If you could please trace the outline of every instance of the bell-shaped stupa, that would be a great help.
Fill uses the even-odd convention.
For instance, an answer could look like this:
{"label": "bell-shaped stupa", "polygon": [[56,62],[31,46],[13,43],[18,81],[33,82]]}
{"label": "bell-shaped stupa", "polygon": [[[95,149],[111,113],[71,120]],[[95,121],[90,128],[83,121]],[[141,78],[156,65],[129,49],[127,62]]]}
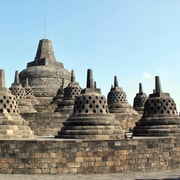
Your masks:
{"label": "bell-shaped stupa", "polygon": [[144,105],[146,100],[148,97],[146,94],[146,93],[143,92],[142,84],[140,82],[139,85],[139,91],[140,92],[136,93],[136,95],[133,102],[133,108],[138,112],[141,114],[143,114],[144,109]]}
{"label": "bell-shaped stupa", "polygon": [[33,132],[28,125],[28,122],[26,121],[20,116],[18,108],[18,105],[16,101],[16,97],[10,93],[10,91],[6,88],[5,83],[5,75],[4,70],[1,69],[0,72],[0,139],[13,139],[30,138],[34,138],[34,134]]}
{"label": "bell-shaped stupa", "polygon": [[114,115],[113,117],[109,112],[107,104],[106,99],[101,93],[101,90],[98,88],[94,88],[94,83],[93,79],[92,70],[88,68],[87,77],[87,84],[86,88],[82,90],[80,95],[75,98],[74,108],[73,113],[63,124],[64,126],[58,133],[57,138],[61,138],[84,139],[115,139],[124,138],[124,134],[120,126],[118,121],[114,119]]}
{"label": "bell-shaped stupa", "polygon": [[82,89],[79,84],[79,83],[75,81],[75,74],[73,69],[71,72],[71,81],[68,85],[64,90],[64,94],[63,99],[59,104],[58,102],[58,106],[55,110],[55,112],[69,112],[67,113],[71,112],[71,113],[73,112],[75,97],[79,95],[80,94]]}
{"label": "bell-shaped stupa", "polygon": [[18,71],[15,72],[14,83],[12,83],[10,89],[12,94],[18,99],[26,99],[26,93],[25,88],[23,88],[19,80],[19,75]]}
{"label": "bell-shaped stupa", "polygon": [[119,88],[118,83],[117,76],[114,76],[114,88],[112,85],[110,92],[108,93],[107,100],[108,105],[110,113],[121,113],[134,112],[133,108],[132,107],[128,102],[127,100],[125,91],[120,87]]}
{"label": "bell-shaped stupa", "polygon": [[58,89],[62,83],[62,82],[64,78],[64,83],[67,84],[70,82],[70,73],[68,70],[64,69],[64,67],[62,63],[56,61],[53,50],[52,43],[49,39],[43,39],[39,41],[39,43],[35,59],[27,64],[27,68],[20,72],[20,81],[24,87],[26,82],[26,78],[28,78],[29,82],[29,84],[33,90],[34,91],[34,95],[44,104],[50,103],[51,102],[53,97],[55,96]]}
{"label": "bell-shaped stupa", "polygon": [[36,105],[40,104],[40,103],[36,97],[34,95],[33,89],[29,86],[29,82],[27,77],[26,79],[26,83],[24,87],[25,88],[26,96],[27,101],[28,99],[33,103],[31,104]]}
{"label": "bell-shaped stupa", "polygon": [[52,104],[56,104],[57,105],[61,102],[62,102],[64,95],[64,87],[65,89],[64,84],[64,79],[62,79],[62,84],[59,88],[57,92],[55,97],[53,97],[53,99],[51,103]]}
{"label": "bell-shaped stupa", "polygon": [[26,95],[26,91],[24,87],[23,88],[19,80],[19,74],[17,70],[15,73],[14,83],[12,83],[10,89],[12,94],[16,97],[18,104],[20,112],[21,113],[30,113],[37,112],[34,108],[32,103],[31,100],[26,98],[27,97]]}
{"label": "bell-shaped stupa", "polygon": [[179,117],[176,109],[176,105],[174,101],[170,96],[169,93],[163,93],[161,89],[160,79],[157,75],[155,78],[155,89],[153,93],[154,94],[150,94],[148,99],[146,100],[144,108],[144,112],[142,118],[137,122],[135,127],[133,131],[134,136],[179,136],[180,134],[180,117]]}
{"label": "bell-shaped stupa", "polygon": [[33,89],[29,86],[29,82],[27,77],[26,79],[26,83],[24,87],[25,88],[26,98],[30,98],[35,96],[34,95]]}

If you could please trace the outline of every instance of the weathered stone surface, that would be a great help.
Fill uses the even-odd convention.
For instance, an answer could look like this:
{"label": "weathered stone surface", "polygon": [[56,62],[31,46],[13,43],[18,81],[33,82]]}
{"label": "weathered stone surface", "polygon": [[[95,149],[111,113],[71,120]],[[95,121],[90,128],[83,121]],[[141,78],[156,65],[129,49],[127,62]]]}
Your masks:
{"label": "weathered stone surface", "polygon": [[28,123],[28,124],[32,130],[33,130],[35,135],[40,136],[55,136],[59,130],[59,129],[63,127],[63,122],[72,114],[61,114],[57,112],[56,113],[52,112],[38,112],[36,113],[21,113],[21,115]]}
{"label": "weathered stone surface", "polygon": [[108,106],[110,113],[137,113],[131,106],[127,101],[126,94],[122,88],[118,86],[118,83],[117,76],[114,76],[114,87],[111,87],[111,89],[109,93],[108,94],[107,100]]}
{"label": "weathered stone surface", "polygon": [[27,64],[27,68],[20,72],[20,81],[24,87],[26,82],[26,78],[28,78],[29,82],[29,84],[33,90],[34,91],[34,95],[40,100],[48,97],[49,103],[51,102],[53,97],[55,96],[58,89],[62,84],[63,79],[64,79],[64,83],[67,84],[70,82],[70,72],[65,69],[62,63],[56,61],[53,50],[51,41],[47,39],[43,39],[39,41],[39,43],[35,59],[31,62]]}
{"label": "weathered stone surface", "polygon": [[141,114],[143,114],[145,101],[147,100],[148,96],[147,97],[146,93],[143,92],[142,84],[140,82],[139,84],[139,91],[136,95],[133,102],[133,108],[138,112]]}
{"label": "weathered stone surface", "polygon": [[107,105],[106,99],[101,93],[100,89],[96,88],[94,88],[94,83],[93,79],[92,70],[88,68],[87,79],[87,88],[86,88],[82,90],[80,95],[75,97],[75,101],[73,113],[64,123],[64,127],[59,131],[57,136],[56,137],[60,138],[64,138],[91,139],[113,139],[124,138],[124,135],[122,129],[119,125],[118,121],[112,118],[112,117],[109,113],[109,111]]}
{"label": "weathered stone surface", "polygon": [[4,70],[0,70],[0,78],[1,78],[0,82],[2,82],[0,85],[0,139],[4,139],[4,138],[8,139],[34,138],[34,134],[32,130],[28,127],[28,123],[20,116],[18,108],[18,105],[16,101],[16,97],[9,92],[5,86],[5,79]]}
{"label": "weathered stone surface", "polygon": [[38,112],[34,109],[31,99],[27,99],[26,93],[26,89],[23,87],[22,86],[20,82],[19,81],[19,74],[17,70],[15,73],[14,84],[13,82],[10,88],[11,92],[14,96],[15,96],[18,103],[19,109],[21,113],[29,113]]}
{"label": "weathered stone surface", "polygon": [[158,76],[156,76],[155,79],[155,89],[153,94],[150,94],[148,99],[146,100],[144,108],[144,112],[142,118],[137,122],[135,127],[133,131],[134,136],[179,136],[180,134],[180,117],[179,117],[176,109],[176,105],[174,101],[170,96],[169,93],[163,93],[161,89],[161,86],[160,81]]}
{"label": "weathered stone surface", "polygon": [[141,114],[137,113],[111,113],[111,115],[113,115],[115,119],[119,121],[119,124],[125,132],[127,132],[132,131],[136,124],[136,122],[138,122],[142,116]]}
{"label": "weathered stone surface", "polygon": [[19,174],[65,174],[69,173],[73,174],[102,173],[115,173],[139,171],[143,172],[152,171],[156,171],[166,169],[180,168],[180,138],[152,138],[124,140],[73,140],[51,139],[21,140],[0,140],[0,173]]}
{"label": "weathered stone surface", "polygon": [[134,128],[135,124],[141,117],[141,116],[138,112],[133,109],[131,105],[127,102],[126,94],[121,87],[118,86],[118,81],[116,76],[114,76],[114,87],[112,86],[110,91],[108,94],[108,105],[110,113],[114,115],[115,119],[119,120],[119,124],[122,128],[124,130],[127,132],[132,130]]}
{"label": "weathered stone surface", "polygon": [[56,95],[57,96],[53,97],[53,99],[51,103],[52,104],[58,105],[61,101],[62,102],[64,95],[64,87],[65,89],[64,84],[64,79],[62,79],[62,84],[58,90]]}
{"label": "weathered stone surface", "polygon": [[40,104],[40,103],[36,97],[35,98],[33,90],[29,85],[28,78],[26,78],[26,83],[24,87],[25,89],[26,95],[26,99],[30,99],[33,105],[37,105]]}
{"label": "weathered stone surface", "polygon": [[19,80],[19,75],[18,71],[15,72],[14,83],[12,83],[10,89],[12,94],[18,99],[26,99],[26,95],[25,88],[23,88]]}
{"label": "weathered stone surface", "polygon": [[73,111],[75,98],[81,93],[81,89],[82,89],[77,81],[76,83],[75,80],[75,75],[73,69],[71,72],[71,81],[68,85],[64,90],[64,95],[62,101],[58,103],[57,108],[56,107],[55,112],[68,113],[72,113]]}

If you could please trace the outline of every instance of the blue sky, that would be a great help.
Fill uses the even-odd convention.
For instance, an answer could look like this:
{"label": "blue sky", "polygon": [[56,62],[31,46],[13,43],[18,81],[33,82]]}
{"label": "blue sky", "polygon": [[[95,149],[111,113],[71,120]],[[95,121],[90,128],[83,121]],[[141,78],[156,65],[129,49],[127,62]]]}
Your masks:
{"label": "blue sky", "polygon": [[[97,87],[101,88],[102,93],[106,96],[110,88],[113,83],[114,75],[118,77],[119,86],[123,88],[127,95],[128,102],[132,105],[134,97],[138,90],[138,83],[142,82],[144,91],[148,94],[152,93],[154,86],[154,76],[159,75],[161,79],[162,88],[164,92],[169,92],[171,96],[175,101],[177,105],[178,111],[180,111],[180,87],[179,83],[180,75],[179,69],[180,65],[180,1],[176,0],[30,0],[0,0],[0,68],[5,69],[6,77],[6,84],[8,88],[14,80],[14,75],[16,70],[21,71],[26,68],[27,63],[34,60],[39,40],[45,38],[52,40],[55,55],[58,61],[62,62],[65,68],[69,70],[74,69],[77,80],[84,89],[86,82],[86,76],[88,67],[93,70],[94,79],[97,83]],[[46,18],[46,36],[44,29],[44,21]]]}

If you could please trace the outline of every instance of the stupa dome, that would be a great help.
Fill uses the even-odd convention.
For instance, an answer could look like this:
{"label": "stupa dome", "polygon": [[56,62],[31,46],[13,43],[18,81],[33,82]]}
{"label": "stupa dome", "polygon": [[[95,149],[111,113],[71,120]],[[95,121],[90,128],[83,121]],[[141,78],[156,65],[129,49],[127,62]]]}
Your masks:
{"label": "stupa dome", "polygon": [[56,61],[53,50],[52,43],[49,39],[43,39],[39,41],[39,43],[36,55],[34,61],[30,62],[27,64],[27,68],[20,72],[19,77],[20,77],[20,81],[23,86],[25,86],[26,82],[26,78],[28,78],[29,84],[33,90],[35,96],[39,98],[47,97],[51,97],[49,98],[51,101],[54,96],[55,96],[58,89],[62,84],[63,80],[66,85],[70,82],[70,73],[68,70],[64,69],[64,67],[62,63]]}
{"label": "stupa dome", "polygon": [[134,113],[134,111],[130,104],[129,104],[127,100],[125,91],[123,90],[124,89],[118,86],[118,81],[117,76],[114,76],[114,87],[112,86],[108,94],[107,99],[108,106],[110,114],[111,113],[125,113],[129,112]]}
{"label": "stupa dome", "polygon": [[68,112],[72,112],[74,107],[74,103],[76,96],[77,96],[81,93],[81,89],[82,89],[79,84],[79,83],[75,81],[75,74],[73,69],[71,72],[71,81],[65,89],[64,87],[64,92],[62,101],[57,104],[58,106],[55,110],[55,112],[61,112],[65,111]]}
{"label": "stupa dome", "polygon": [[157,75],[155,78],[155,89],[153,93],[154,94],[150,94],[148,99],[146,100],[144,108],[144,112],[142,118],[137,122],[135,127],[133,131],[134,136],[179,136],[180,134],[180,117],[179,117],[176,109],[176,105],[174,101],[170,96],[169,93],[163,93],[161,89],[160,79]]}
{"label": "stupa dome", "polygon": [[135,99],[134,97],[133,107],[135,110],[141,114],[143,114],[144,109],[144,105],[147,98],[147,96],[143,91],[142,85],[143,84],[139,83],[139,91],[140,92],[136,93]]}

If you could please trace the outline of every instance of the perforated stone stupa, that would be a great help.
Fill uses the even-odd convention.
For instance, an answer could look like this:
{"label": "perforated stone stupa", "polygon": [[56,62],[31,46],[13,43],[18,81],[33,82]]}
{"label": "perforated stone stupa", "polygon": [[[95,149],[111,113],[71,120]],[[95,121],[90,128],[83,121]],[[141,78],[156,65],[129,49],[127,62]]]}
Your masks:
{"label": "perforated stone stupa", "polygon": [[13,82],[10,88],[11,92],[16,98],[18,103],[19,109],[21,113],[28,113],[37,112],[34,108],[31,100],[26,98],[26,91],[24,87],[23,88],[19,80],[19,74],[17,70],[15,73],[14,84]]}
{"label": "perforated stone stupa", "polygon": [[23,88],[19,80],[19,75],[18,71],[15,72],[14,83],[12,83],[10,89],[12,94],[18,99],[26,99],[26,93],[25,88]]}
{"label": "perforated stone stupa", "polygon": [[139,91],[140,92],[136,93],[136,95],[133,102],[133,108],[138,112],[141,114],[143,114],[144,109],[144,105],[147,98],[148,98],[146,94],[146,93],[143,92],[142,84],[140,82],[139,85]]}
{"label": "perforated stone stupa", "polygon": [[81,93],[81,89],[82,89],[79,84],[79,83],[75,81],[75,74],[73,69],[71,72],[71,81],[68,85],[64,90],[64,94],[62,102],[59,103],[57,109],[56,107],[55,112],[71,112],[71,113],[73,112],[75,97],[79,95]]}
{"label": "perforated stone stupa", "polygon": [[26,78],[28,78],[29,82],[29,84],[33,90],[35,95],[39,100],[51,102],[53,97],[55,96],[57,91],[62,84],[63,79],[64,79],[64,83],[67,84],[70,82],[70,73],[68,70],[64,69],[64,67],[62,63],[56,61],[53,50],[52,43],[49,39],[43,39],[39,41],[39,43],[35,59],[27,64],[27,68],[20,72],[20,81],[23,86],[24,86],[26,82]]}
{"label": "perforated stone stupa", "polygon": [[25,89],[26,94],[26,98],[29,98],[34,97],[34,93],[32,89],[29,85],[28,78],[26,78],[26,83],[24,87]]}
{"label": "perforated stone stupa", "polygon": [[27,77],[26,79],[26,83],[24,87],[25,89],[26,97],[27,101],[28,99],[33,103],[31,104],[36,105],[40,104],[40,103],[36,97],[34,95],[33,89],[29,86],[29,82]]}
{"label": "perforated stone stupa", "polygon": [[136,126],[133,131],[134,136],[179,136],[180,134],[180,117],[179,117],[176,109],[176,105],[174,101],[170,96],[169,93],[164,93],[162,92],[161,87],[160,80],[158,76],[156,76],[155,79],[155,89],[153,93],[154,94],[150,94],[148,99],[146,100],[144,108],[144,112],[142,117],[136,124]]}
{"label": "perforated stone stupa", "polygon": [[32,130],[28,127],[28,123],[20,116],[18,108],[18,105],[16,101],[16,97],[10,93],[10,92],[5,86],[5,75],[4,70],[1,69],[0,72],[0,139],[8,139],[30,138],[34,138],[34,134]]}
{"label": "perforated stone stupa", "polygon": [[110,113],[122,113],[133,112],[134,114],[134,111],[130,104],[128,102],[126,96],[126,94],[122,88],[118,86],[118,83],[117,76],[114,76],[114,88],[112,85],[110,92],[108,93],[107,100],[108,105]]}
{"label": "perforated stone stupa", "polygon": [[73,113],[64,123],[64,127],[59,131],[57,136],[55,137],[62,138],[85,139],[113,139],[124,138],[124,135],[122,130],[118,123],[109,112],[107,104],[106,99],[101,93],[101,90],[97,88],[94,88],[94,83],[93,79],[92,70],[88,68],[87,77],[87,84],[86,88],[82,90],[80,95],[75,98],[75,101]]}
{"label": "perforated stone stupa", "polygon": [[62,84],[59,88],[55,97],[53,97],[53,99],[51,103],[52,104],[56,104],[57,105],[61,102],[62,102],[64,95],[64,87],[65,89],[64,84],[64,79],[62,79]]}

